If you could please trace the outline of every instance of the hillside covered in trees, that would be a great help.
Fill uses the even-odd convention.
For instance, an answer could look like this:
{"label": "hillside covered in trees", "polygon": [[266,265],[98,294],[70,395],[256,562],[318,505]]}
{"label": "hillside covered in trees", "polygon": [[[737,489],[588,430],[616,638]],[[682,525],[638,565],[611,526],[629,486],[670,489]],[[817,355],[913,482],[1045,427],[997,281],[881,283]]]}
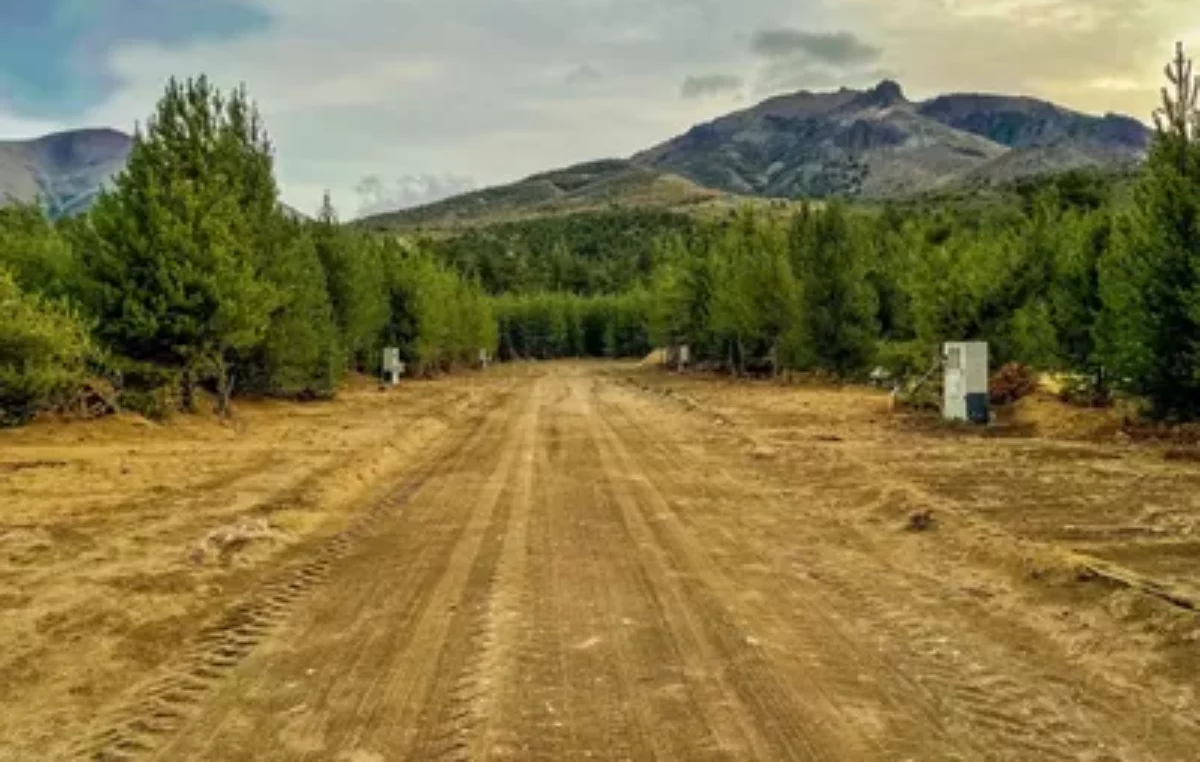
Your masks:
{"label": "hillside covered in trees", "polygon": [[688,344],[699,361],[734,373],[803,370],[855,380],[880,363],[898,375],[925,372],[937,347],[946,340],[987,339],[999,361],[1070,372],[1089,401],[1120,391],[1148,401],[1148,413],[1167,419],[1200,418],[1200,107],[1190,65],[1179,51],[1146,166],[1123,183],[1088,169],[1014,186],[983,204],[969,195],[881,205],[765,205],[701,217],[663,210],[618,208],[477,227],[452,236],[410,236],[340,225],[328,200],[315,221],[296,221],[281,210],[267,135],[245,91],[222,95],[205,79],[171,84],[144,132],[136,136],[127,169],[85,217],[53,224],[32,207],[0,210],[0,412],[8,424],[69,404],[84,383],[110,385],[124,406],[158,414],[192,406],[199,387],[215,393],[223,409],[237,393],[308,398],[332,395],[347,371],[376,372],[382,347],[397,345],[415,373],[437,373],[472,363],[482,348],[507,359],[576,356],[640,356],[657,346]]}

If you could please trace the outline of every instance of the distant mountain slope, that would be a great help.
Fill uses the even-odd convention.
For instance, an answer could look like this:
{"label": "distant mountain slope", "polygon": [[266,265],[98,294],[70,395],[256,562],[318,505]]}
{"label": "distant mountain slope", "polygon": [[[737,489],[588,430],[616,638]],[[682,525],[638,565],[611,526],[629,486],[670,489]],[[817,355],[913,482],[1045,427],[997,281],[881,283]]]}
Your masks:
{"label": "distant mountain slope", "polygon": [[1132,118],[1113,114],[1097,117],[1077,113],[1046,102],[1030,98],[989,95],[946,95],[917,105],[917,113],[952,127],[979,135],[999,144],[1012,148],[1044,147],[1068,142],[1116,151],[1128,150],[1139,151],[1145,150],[1149,134],[1146,127]]}
{"label": "distant mountain slope", "polygon": [[717,189],[767,196],[841,196],[878,198],[926,192],[961,183],[1005,182],[1021,176],[1086,167],[1120,166],[1143,159],[1150,133],[1146,127],[1133,119],[1117,116],[1093,117],[1033,99],[991,95],[948,95],[922,103],[909,102],[899,85],[887,80],[869,91],[842,90],[834,93],[801,92],[772,99],[705,124],[634,157],[636,163],[677,174]]}
{"label": "distant mountain slope", "polygon": [[[124,170],[133,142],[131,137],[113,129],[84,129],[54,134],[28,141],[0,141],[0,206],[9,203],[29,203],[40,200],[51,217],[58,218],[82,213],[90,209],[102,189],[111,185],[118,174]],[[309,219],[305,215],[281,202],[281,211],[295,219]]]}
{"label": "distant mountain slope", "polygon": [[569,213],[611,204],[706,208],[753,198],[818,198],[834,196],[870,199],[895,199],[1005,186],[1022,179],[1083,168],[1121,174],[1144,159],[1151,133],[1144,124],[1119,115],[1091,116],[1032,98],[974,94],[946,95],[923,102],[909,102],[899,84],[886,80],[872,89],[816,93],[803,91],[774,98],[695,127],[628,160],[605,160],[535,175],[520,182],[470,193],[418,208],[367,218],[360,224],[383,228],[450,228],[542,215]]}
{"label": "distant mountain slope", "polygon": [[612,159],[587,163],[532,176],[516,183],[473,192],[412,209],[363,218],[357,224],[372,228],[458,227],[512,220],[524,217],[558,214],[598,209],[611,205],[668,208],[701,203],[719,198],[722,194],[672,174],[623,160]]}
{"label": "distant mountain slope", "polygon": [[132,143],[130,136],[111,129],[86,129],[55,134],[29,141],[0,141],[0,204],[13,201],[27,203],[41,198],[52,216],[58,217],[85,211],[94,201],[101,188],[107,184],[124,168]]}

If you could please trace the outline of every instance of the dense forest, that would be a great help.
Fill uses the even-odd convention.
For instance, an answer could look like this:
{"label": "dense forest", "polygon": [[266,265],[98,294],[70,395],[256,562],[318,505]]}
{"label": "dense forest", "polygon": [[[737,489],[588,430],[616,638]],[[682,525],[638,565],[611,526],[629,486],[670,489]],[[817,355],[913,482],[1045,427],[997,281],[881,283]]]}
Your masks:
{"label": "dense forest", "polygon": [[296,221],[283,212],[273,171],[272,149],[256,110],[243,90],[224,95],[204,79],[170,83],[155,113],[136,138],[126,171],[86,216],[53,226],[37,208],[17,207],[0,210],[0,421],[19,424],[41,410],[69,406],[84,383],[109,387],[121,406],[154,415],[195,407],[197,389],[211,390],[224,411],[234,393],[309,398],[331,396],[347,370],[376,371],[384,346],[398,346],[415,372],[432,372],[475,361],[481,348],[495,347],[496,323],[481,287],[427,253],[402,242],[358,234],[339,224],[328,200],[315,221]]}
{"label": "dense forest", "polygon": [[1068,373],[1080,397],[1095,402],[1119,391],[1148,401],[1148,413],[1167,420],[1200,418],[1200,102],[1189,64],[1180,52],[1172,65],[1151,153],[1141,173],[1128,180],[1082,171],[1020,185],[982,205],[971,199],[929,200],[873,207],[832,203],[784,217],[763,203],[712,220],[659,211],[613,210],[518,222],[412,241],[339,224],[329,200],[314,221],[295,221],[282,212],[273,173],[271,146],[247,93],[220,94],[204,79],[172,84],[135,145],[127,170],[87,216],[52,226],[36,208],[0,210],[0,418],[13,423],[67,403],[86,380],[105,379],[128,407],[156,414],[193,406],[197,388],[209,389],[225,408],[234,393],[316,398],[332,394],[346,371],[376,372],[382,346],[399,346],[414,373],[433,373],[472,363],[480,350],[498,351],[502,359],[642,355],[654,347],[687,344],[698,361],[736,374],[801,370],[854,379],[881,365],[900,377],[926,372],[944,340],[989,340],[995,360]]}

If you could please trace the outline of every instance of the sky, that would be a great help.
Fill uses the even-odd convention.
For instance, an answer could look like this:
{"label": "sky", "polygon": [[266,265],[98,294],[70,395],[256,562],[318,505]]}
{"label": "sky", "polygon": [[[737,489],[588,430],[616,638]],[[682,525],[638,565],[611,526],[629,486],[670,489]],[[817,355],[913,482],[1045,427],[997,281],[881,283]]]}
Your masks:
{"label": "sky", "polygon": [[0,140],[86,126],[109,126],[129,131],[150,114],[167,78],[206,74],[225,89],[244,84],[258,104],[276,147],[277,172],[285,201],[303,211],[314,211],[327,188],[344,217],[413,205],[584,160],[633,154],[701,122],[783,92],[869,86],[886,77],[898,80],[913,100],[947,92],[998,92],[1042,97],[1090,113],[1120,112],[1148,121],[1175,41],[1185,41],[1200,59],[1200,3],[1190,0],[474,0],[0,0]]}

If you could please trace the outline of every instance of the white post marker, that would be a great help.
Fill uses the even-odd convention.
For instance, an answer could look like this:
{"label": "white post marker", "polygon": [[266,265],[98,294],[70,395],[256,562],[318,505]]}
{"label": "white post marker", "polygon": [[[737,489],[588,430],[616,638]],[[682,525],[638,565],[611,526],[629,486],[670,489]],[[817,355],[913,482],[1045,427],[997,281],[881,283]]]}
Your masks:
{"label": "white post marker", "polygon": [[400,352],[399,348],[393,347],[383,349],[382,375],[383,383],[392,386],[398,384],[401,377],[405,371],[405,367],[400,358]]}

